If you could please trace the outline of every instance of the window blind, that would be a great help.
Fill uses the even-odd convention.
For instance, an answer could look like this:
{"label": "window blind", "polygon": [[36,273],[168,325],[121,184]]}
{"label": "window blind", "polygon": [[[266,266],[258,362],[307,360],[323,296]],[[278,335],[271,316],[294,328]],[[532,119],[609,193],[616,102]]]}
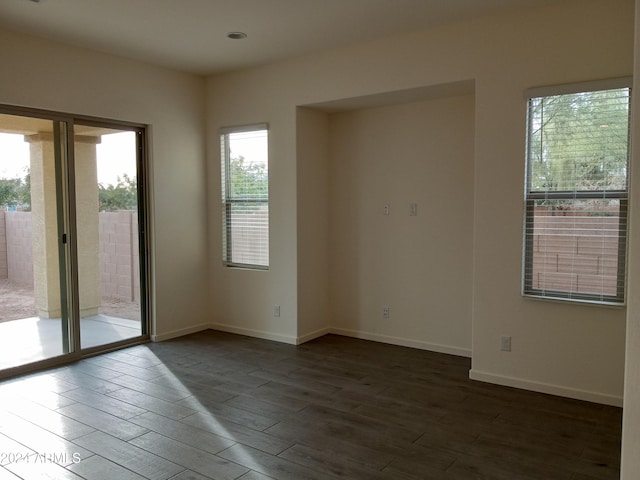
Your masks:
{"label": "window blind", "polygon": [[524,238],[525,248],[523,291],[528,295],[620,304],[624,303],[628,190],[627,185],[629,129],[629,91],[627,87],[529,98],[528,110],[527,178]]}
{"label": "window blind", "polygon": [[266,269],[269,264],[269,193],[268,170],[268,132],[265,125],[221,130],[222,185],[223,253],[223,257],[225,265]]}

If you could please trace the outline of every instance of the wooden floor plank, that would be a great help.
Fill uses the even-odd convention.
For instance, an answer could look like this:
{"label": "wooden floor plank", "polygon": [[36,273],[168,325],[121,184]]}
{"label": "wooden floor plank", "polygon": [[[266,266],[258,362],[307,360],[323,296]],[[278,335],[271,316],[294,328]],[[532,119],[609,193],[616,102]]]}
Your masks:
{"label": "wooden floor plank", "polygon": [[94,431],[93,428],[72,418],[65,416],[58,412],[32,402],[23,400],[15,402],[3,402],[3,408],[7,411],[21,418],[61,437],[67,439],[73,439],[85,435]]}
{"label": "wooden floor plank", "polygon": [[272,454],[277,454],[291,446],[291,442],[275,437],[230,421],[225,418],[214,416],[216,415],[201,413],[198,413],[181,419],[181,422],[208,431],[217,435]]}
{"label": "wooden floor plank", "polygon": [[149,430],[131,422],[96,409],[81,403],[74,404],[60,408],[57,411],[63,415],[76,420],[103,432],[125,441],[132,439],[147,432]]}
{"label": "wooden floor plank", "polygon": [[335,476],[335,477],[353,480],[384,480],[389,477],[379,470],[367,467],[348,457],[333,454],[329,452],[298,444],[297,444],[281,453],[278,457],[289,460],[294,463],[311,468],[320,472],[325,472]]}
{"label": "wooden floor plank", "polygon": [[500,479],[519,480],[611,480],[619,478],[622,409],[468,380],[470,359],[332,335],[297,346],[213,331],[206,331],[164,342],[139,345],[25,377],[0,382],[0,451],[80,455],[81,462],[51,463],[28,470],[24,464],[0,465],[0,479],[31,478],[200,480],[219,478],[233,480],[428,479],[435,480]]}
{"label": "wooden floor plank", "polygon": [[222,457],[251,469],[280,480],[335,480],[335,476],[312,469],[287,460],[244,445],[237,444],[218,454]]}
{"label": "wooden floor plank", "polygon": [[77,389],[62,393],[64,396],[82,403],[120,418],[127,419],[146,412],[146,410],[103,394],[82,388]]}
{"label": "wooden floor plank", "polygon": [[62,456],[64,463],[72,463],[72,458],[74,454],[78,454],[82,458],[88,458],[91,454],[91,452],[82,448],[76,443],[72,442],[44,429],[29,421],[14,415],[3,410],[0,414],[0,432],[6,436],[25,446],[36,454],[57,459]]}
{"label": "wooden floor plank", "polygon": [[52,462],[28,463],[22,462],[10,465],[5,468],[10,471],[22,479],[35,480],[49,480],[53,479],[58,480],[86,480],[85,477],[81,477],[70,470],[56,463]]}
{"label": "wooden floor plank", "polygon": [[3,467],[0,467],[0,480],[21,480],[20,477],[19,477],[10,471]]}
{"label": "wooden floor plank", "polygon": [[106,480],[110,479],[125,480],[145,480],[145,477],[138,474],[98,455],[95,455],[85,460],[69,466],[68,469],[87,480]]}
{"label": "wooden floor plank", "polygon": [[151,412],[149,412],[131,419],[131,422],[168,437],[185,444],[196,447],[206,452],[215,454],[235,444],[235,441],[214,434],[192,426],[162,416]]}
{"label": "wooden floor plank", "polygon": [[66,381],[74,385],[74,388],[82,387],[82,388],[104,394],[124,387],[113,383],[107,380],[101,379],[85,373],[75,368],[75,365],[70,365],[52,371],[50,376],[59,380]]}
{"label": "wooden floor plank", "polygon": [[128,442],[161,457],[175,463],[181,463],[189,466],[189,469],[216,480],[231,480],[235,479],[249,471],[249,469],[215,455],[166,437],[155,432],[150,432]]}
{"label": "wooden floor plank", "polygon": [[140,391],[130,389],[126,387],[106,394],[111,397],[130,404],[136,407],[163,415],[169,418],[177,419],[185,417],[196,412],[196,410],[182,405],[178,403],[164,400],[156,396],[148,395]]}
{"label": "wooden floor plank", "polygon": [[261,414],[255,413],[245,409],[237,408],[227,403],[223,403],[214,398],[212,398],[207,395],[195,395],[176,403],[179,408],[188,408],[193,411],[197,411],[214,415],[253,429],[261,431],[277,423],[277,420]]}
{"label": "wooden floor plank", "polygon": [[147,451],[132,444],[115,438],[103,432],[95,432],[75,440],[77,444],[127,469],[137,473],[151,480],[166,480],[183,471],[186,468]]}
{"label": "wooden floor plank", "polygon": [[382,469],[394,459],[395,455],[388,448],[376,449],[364,444],[370,442],[360,442],[356,444],[342,437],[333,435],[329,432],[320,431],[315,428],[311,429],[306,425],[302,425],[294,422],[292,423],[282,422],[270,428],[266,432],[271,435],[281,438],[294,444],[302,444],[335,455],[346,455],[351,459],[370,468],[377,469]]}

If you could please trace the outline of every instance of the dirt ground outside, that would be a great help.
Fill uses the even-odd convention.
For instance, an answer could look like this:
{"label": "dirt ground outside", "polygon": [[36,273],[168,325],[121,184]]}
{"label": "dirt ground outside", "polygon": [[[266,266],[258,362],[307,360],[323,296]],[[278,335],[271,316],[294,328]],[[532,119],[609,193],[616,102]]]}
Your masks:
{"label": "dirt ground outside", "polygon": [[[0,279],[0,322],[23,319],[37,316],[37,311],[35,307],[33,289],[12,284],[8,279]],[[102,304],[99,309],[99,313],[114,317],[140,321],[140,309],[137,303],[123,301],[116,299],[106,299],[102,298]]]}

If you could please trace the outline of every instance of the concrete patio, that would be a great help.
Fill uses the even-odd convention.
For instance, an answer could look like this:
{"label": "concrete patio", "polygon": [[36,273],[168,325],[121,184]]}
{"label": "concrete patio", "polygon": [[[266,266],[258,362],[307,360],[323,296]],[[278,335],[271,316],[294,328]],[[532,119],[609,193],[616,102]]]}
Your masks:
{"label": "concrete patio", "polygon": [[[31,317],[22,319],[0,322],[0,370],[57,356],[63,355],[61,319]],[[90,348],[140,336],[141,330],[139,321],[120,318],[100,314],[82,318],[80,322],[82,348]]]}

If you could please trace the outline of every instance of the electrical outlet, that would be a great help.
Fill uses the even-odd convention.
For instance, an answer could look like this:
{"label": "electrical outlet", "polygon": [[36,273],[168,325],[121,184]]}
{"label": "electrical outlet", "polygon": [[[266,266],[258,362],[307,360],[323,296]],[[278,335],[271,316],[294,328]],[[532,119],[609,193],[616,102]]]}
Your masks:
{"label": "electrical outlet", "polygon": [[383,208],[384,215],[389,215],[390,213],[390,204],[385,204]]}
{"label": "electrical outlet", "polygon": [[501,351],[510,352],[511,350],[511,336],[501,336]]}
{"label": "electrical outlet", "polygon": [[276,317],[280,317],[280,305],[274,305],[273,308],[273,316]]}
{"label": "electrical outlet", "polygon": [[383,318],[388,319],[389,317],[389,307],[385,307],[387,306],[383,307],[383,314],[382,312]]}
{"label": "electrical outlet", "polygon": [[417,203],[410,203],[409,208],[409,215],[412,216],[417,216]]}

